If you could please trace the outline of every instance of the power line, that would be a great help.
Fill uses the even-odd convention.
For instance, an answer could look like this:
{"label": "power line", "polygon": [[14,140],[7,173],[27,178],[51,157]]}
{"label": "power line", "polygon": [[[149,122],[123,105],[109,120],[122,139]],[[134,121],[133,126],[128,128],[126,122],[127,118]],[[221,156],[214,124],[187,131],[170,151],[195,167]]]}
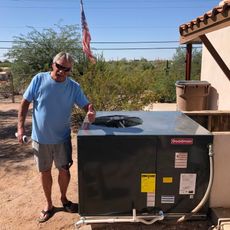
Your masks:
{"label": "power line", "polygon": [[[177,47],[133,47],[117,48],[92,48],[92,50],[174,50],[180,48],[186,49],[185,48],[187,47],[183,46],[179,46]],[[198,48],[203,48],[201,47],[195,47]]]}
{"label": "power line", "polygon": [[[185,46],[183,44],[182,46],[178,45],[180,46],[169,47],[163,46],[165,47],[92,47],[92,49],[96,51],[102,50],[169,50],[181,48],[185,48]],[[90,43],[97,45],[95,44],[120,44],[118,45],[125,44],[168,44],[179,43],[179,41],[175,40],[167,40],[163,41],[95,41]],[[20,41],[4,40],[0,40],[0,43],[24,43],[24,41]],[[12,49],[12,47],[0,47],[0,49]],[[202,48],[201,46],[197,45],[194,46],[194,48]],[[81,44],[81,41],[77,42]],[[33,43],[32,40],[31,43]]]}
{"label": "power line", "polygon": [[[95,44],[166,44],[175,43],[179,43],[179,41],[175,40],[170,40],[172,41],[168,40],[169,41],[165,40],[167,41],[93,41],[90,43]],[[23,41],[19,41],[5,40],[0,40],[0,43],[24,43]],[[81,43],[81,41],[77,42],[80,43]],[[194,45],[196,45],[195,43]]]}
{"label": "power line", "polygon": [[[124,7],[89,7],[86,9],[91,10],[115,10],[113,9],[122,10],[135,10],[146,9],[150,10],[155,9],[192,9],[190,8],[197,9],[201,9],[204,7],[198,6],[148,6],[134,7],[126,6]],[[2,5],[0,6],[1,8],[20,9],[48,9],[73,10],[79,9],[79,7],[71,6],[73,7],[65,6],[59,6],[61,7],[55,6],[12,6]]]}
{"label": "power line", "polygon": [[[159,50],[172,49],[176,49],[180,47],[126,47],[124,48],[92,48],[92,50]],[[186,47],[182,47],[180,48],[184,48]]]}
{"label": "power line", "polygon": [[[116,48],[100,48],[100,47],[98,48],[92,47],[92,50],[98,51],[100,50],[104,51],[102,50],[171,50],[181,48],[185,49],[187,47],[183,46],[179,46],[177,47],[126,47],[118,48],[120,47]],[[14,48],[11,47],[0,47],[0,50],[4,49],[9,50]],[[203,48],[200,46],[196,47],[193,48]]]}
{"label": "power line", "polygon": [[[141,44],[141,43],[145,44],[158,43],[162,44],[163,43],[177,43],[180,41],[173,40],[169,41],[171,40],[167,40],[165,41],[93,41],[90,43],[95,44]],[[0,43],[24,43],[23,41],[19,41],[7,40],[0,40]],[[81,43],[80,41],[79,43]]]}
{"label": "power line", "polygon": [[161,43],[159,44],[166,43],[177,43],[180,41],[107,41],[109,42],[105,41],[100,41],[98,42],[90,42],[93,44],[142,44],[140,43],[145,44],[153,44],[156,43],[154,44],[158,43],[156,44]]}
{"label": "power line", "polygon": [[[92,47],[92,50],[98,51],[113,50],[171,50],[181,48],[186,48],[183,44],[182,46],[166,47],[124,47]],[[166,44],[179,43],[179,41],[173,40],[166,40],[164,41],[100,41],[90,42],[93,44],[120,44],[118,45],[125,44]],[[4,40],[0,40],[0,43],[24,43],[24,41],[20,41]],[[6,50],[14,49],[11,47],[0,47],[1,50],[5,49]],[[192,47],[196,48],[202,48],[201,46],[197,45]],[[78,42],[81,43],[81,41]]]}
{"label": "power line", "polygon": [[[160,30],[169,29],[178,30],[178,26],[150,26],[152,25],[146,26],[142,26],[144,25],[138,26],[119,26],[115,26],[109,25],[111,26],[94,26],[94,29],[101,30],[105,29],[122,30],[134,30],[139,29],[137,30],[144,29],[142,30],[149,29],[156,29]],[[1,29],[20,29],[24,28],[29,29],[48,29],[48,26],[40,26],[26,25],[24,26],[0,26]],[[77,23],[76,25],[78,25]]]}
{"label": "power line", "polygon": [[[30,2],[42,2],[40,1],[49,2],[63,2],[63,0],[16,0],[19,2],[25,1]],[[184,2],[184,0],[166,0],[163,2]],[[110,1],[106,0],[98,0],[97,3],[100,2],[112,2],[113,0]],[[66,3],[70,2],[73,1],[71,2],[76,2],[76,0],[65,0]],[[153,0],[142,0],[142,2],[153,2]],[[216,2],[216,0],[206,0],[208,3],[208,1],[211,2]],[[124,2],[124,0],[116,0],[116,2]],[[162,2],[162,0],[154,0],[154,2]],[[126,0],[126,2],[133,2],[133,0]],[[7,0],[8,2],[13,1],[11,2],[15,2],[15,0]],[[197,0],[198,2],[201,0]],[[196,0],[192,0],[194,1]]]}

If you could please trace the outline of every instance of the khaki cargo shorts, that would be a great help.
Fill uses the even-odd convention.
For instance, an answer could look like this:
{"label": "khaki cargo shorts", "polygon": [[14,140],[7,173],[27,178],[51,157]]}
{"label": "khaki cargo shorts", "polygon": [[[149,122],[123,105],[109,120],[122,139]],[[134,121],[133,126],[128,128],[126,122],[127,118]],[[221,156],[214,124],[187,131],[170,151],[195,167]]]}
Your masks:
{"label": "khaki cargo shorts", "polygon": [[42,144],[35,141],[32,142],[32,146],[34,153],[34,157],[37,167],[40,173],[41,172],[46,171],[51,169],[52,167],[53,161],[57,169],[63,169],[68,170],[71,166],[73,162],[72,159],[72,148],[71,139],[69,139],[63,143],[59,144]]}

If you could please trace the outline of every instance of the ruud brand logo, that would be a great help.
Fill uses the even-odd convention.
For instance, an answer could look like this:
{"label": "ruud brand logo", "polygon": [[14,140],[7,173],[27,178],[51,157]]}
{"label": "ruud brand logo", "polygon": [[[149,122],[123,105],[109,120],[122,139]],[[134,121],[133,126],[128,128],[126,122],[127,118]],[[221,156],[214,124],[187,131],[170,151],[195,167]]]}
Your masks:
{"label": "ruud brand logo", "polygon": [[171,140],[171,144],[176,145],[192,145],[193,143],[193,138],[172,138]]}

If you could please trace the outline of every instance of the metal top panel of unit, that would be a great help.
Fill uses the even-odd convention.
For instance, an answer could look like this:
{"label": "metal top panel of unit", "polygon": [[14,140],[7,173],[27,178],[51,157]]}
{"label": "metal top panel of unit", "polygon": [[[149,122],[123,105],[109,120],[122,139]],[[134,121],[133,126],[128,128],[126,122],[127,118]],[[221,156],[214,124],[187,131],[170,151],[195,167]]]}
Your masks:
{"label": "metal top panel of unit", "polygon": [[209,131],[187,116],[181,112],[177,111],[116,111],[101,111],[97,112],[96,121],[90,125],[88,129],[80,128],[77,136],[105,136],[109,135],[120,136],[134,136],[169,135],[185,135],[189,136],[194,135],[212,135]]}

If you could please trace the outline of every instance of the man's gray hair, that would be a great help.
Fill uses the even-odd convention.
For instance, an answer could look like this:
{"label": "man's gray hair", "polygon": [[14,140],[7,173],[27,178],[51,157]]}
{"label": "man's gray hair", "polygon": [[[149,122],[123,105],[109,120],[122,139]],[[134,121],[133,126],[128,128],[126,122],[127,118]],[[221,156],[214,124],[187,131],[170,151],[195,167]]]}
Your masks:
{"label": "man's gray hair", "polygon": [[73,65],[75,61],[74,60],[73,58],[69,53],[65,52],[61,52],[57,54],[53,59],[53,63],[54,63],[60,59],[60,58],[64,57],[65,59],[66,60],[72,64],[70,65]]}

